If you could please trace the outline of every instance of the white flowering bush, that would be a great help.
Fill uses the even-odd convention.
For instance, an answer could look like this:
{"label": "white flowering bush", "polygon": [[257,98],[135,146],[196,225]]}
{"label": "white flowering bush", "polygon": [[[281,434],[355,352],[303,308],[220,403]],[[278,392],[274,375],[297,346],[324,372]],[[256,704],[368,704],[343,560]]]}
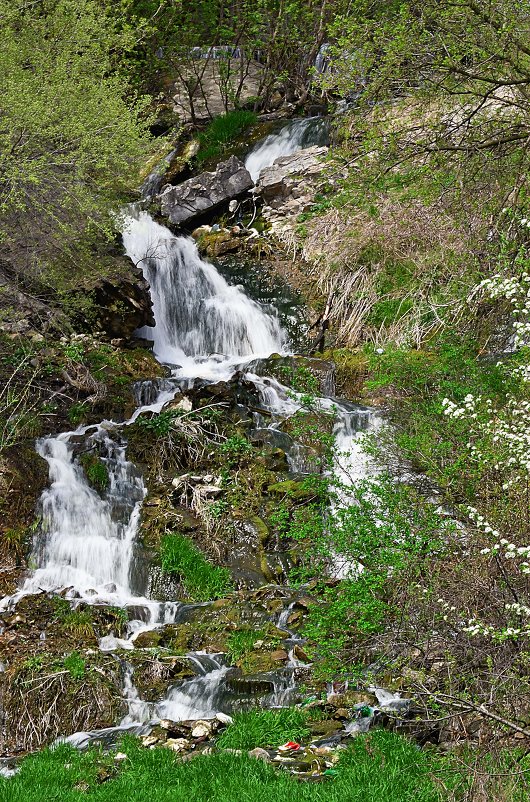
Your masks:
{"label": "white flowering bush", "polygon": [[[492,276],[485,279],[476,287],[472,294],[484,294],[492,300],[504,299],[511,307],[513,319],[514,339],[513,344],[515,349],[530,343],[530,259],[527,244],[519,245],[509,239],[503,238],[501,248],[500,259],[501,271]],[[524,216],[518,220],[512,216],[512,222],[517,233],[523,232],[523,237],[526,241],[530,227],[530,220]]]}
{"label": "white flowering bush", "polygon": [[487,459],[499,476],[503,475],[502,489],[505,490],[514,485],[528,482],[530,477],[530,401],[518,399],[510,395],[503,407],[496,407],[491,400],[469,394],[465,398],[463,404],[457,404],[446,398],[442,401],[443,413],[454,420],[463,419],[469,424],[466,446],[471,458],[478,461]]}
{"label": "white flowering bush", "polygon": [[[500,534],[475,507],[468,507],[467,510],[470,521],[482,535],[487,537],[491,545],[482,547],[479,551],[480,558],[486,561],[488,570],[490,602],[488,606],[489,620],[485,620],[485,615],[466,617],[442,597],[436,601],[442,610],[443,621],[450,621],[456,629],[472,637],[481,636],[500,643],[510,640],[515,641],[530,636],[530,588],[527,578],[530,574],[530,545],[518,545]],[[484,610],[484,599],[478,597],[475,602]]]}
{"label": "white flowering bush", "polygon": [[[514,322],[514,352],[511,359],[496,364],[505,374],[509,391],[495,401],[480,394],[469,393],[458,403],[448,398],[442,400],[442,411],[448,419],[459,422],[465,434],[465,445],[471,465],[479,466],[485,487],[479,492],[481,506],[488,510],[487,516],[474,507],[467,507],[467,513],[480,543],[478,558],[485,563],[483,576],[487,576],[490,601],[486,613],[476,611],[485,611],[484,599],[477,598],[475,603],[469,605],[467,617],[440,598],[445,620],[451,620],[459,630],[472,637],[481,636],[497,642],[513,641],[530,637],[530,547],[527,543],[530,526],[528,495],[530,484],[530,401],[528,395],[530,377],[529,350],[530,336],[530,261],[525,247],[518,247],[508,263],[509,247],[505,247],[501,260],[505,271],[485,280],[475,289],[493,299],[503,299],[510,304]],[[519,225],[529,228],[529,219],[523,218]]]}

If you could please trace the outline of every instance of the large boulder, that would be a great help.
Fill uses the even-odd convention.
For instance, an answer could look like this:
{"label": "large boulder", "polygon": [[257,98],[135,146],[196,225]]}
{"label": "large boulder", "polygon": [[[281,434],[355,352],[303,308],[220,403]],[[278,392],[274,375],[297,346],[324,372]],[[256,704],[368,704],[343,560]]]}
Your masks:
{"label": "large boulder", "polygon": [[[265,203],[275,208],[282,206],[291,199],[299,199],[305,192],[313,177],[318,176],[324,169],[323,159],[329,151],[327,147],[314,146],[279,158],[269,167],[262,170],[256,186],[256,192],[262,196]],[[297,213],[301,210],[296,208]]]}
{"label": "large boulder", "polygon": [[153,326],[155,322],[148,282],[144,278],[140,269],[136,267],[131,267],[129,260],[116,260],[116,264],[123,267],[121,273],[112,277],[99,279],[92,288],[82,288],[79,293],[89,291],[94,299],[97,312],[97,321],[100,328],[113,338],[129,340],[137,329],[146,326]]}
{"label": "large boulder", "polygon": [[205,172],[178,185],[167,187],[159,196],[162,215],[168,218],[170,222],[176,225],[180,225],[204,216],[230,200],[242,195],[254,186],[251,176],[241,161],[233,156],[226,161],[219,164],[214,172]]}

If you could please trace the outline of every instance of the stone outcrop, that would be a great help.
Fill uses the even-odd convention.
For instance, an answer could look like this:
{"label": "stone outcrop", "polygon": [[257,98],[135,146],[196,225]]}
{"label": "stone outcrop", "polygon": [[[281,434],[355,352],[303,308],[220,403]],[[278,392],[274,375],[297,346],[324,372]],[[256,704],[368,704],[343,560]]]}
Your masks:
{"label": "stone outcrop", "polygon": [[162,215],[168,218],[173,225],[181,225],[186,224],[213,211],[230,200],[241,196],[254,186],[251,176],[241,161],[233,156],[226,161],[219,164],[214,172],[205,172],[186,181],[176,186],[167,187],[159,196]]}
{"label": "stone outcrop", "polygon": [[98,311],[98,324],[110,337],[127,340],[131,338],[135,330],[145,326],[153,326],[155,322],[153,314],[149,285],[138,268],[132,268],[127,264],[127,274],[112,279],[108,278],[101,279],[93,288],[93,293]]}
{"label": "stone outcrop", "polygon": [[261,195],[265,203],[273,208],[278,209],[283,206],[291,200],[297,201],[297,205],[303,205],[303,199],[306,192],[306,186],[312,177],[319,175],[324,167],[322,160],[326,155],[328,151],[327,147],[314,146],[277,159],[274,164],[262,171],[256,187],[256,192]]}

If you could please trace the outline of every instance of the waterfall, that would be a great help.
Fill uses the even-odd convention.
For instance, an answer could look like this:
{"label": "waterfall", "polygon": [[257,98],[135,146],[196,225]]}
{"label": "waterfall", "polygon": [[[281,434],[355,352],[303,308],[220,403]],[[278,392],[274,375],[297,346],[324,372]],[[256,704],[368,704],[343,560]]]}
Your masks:
{"label": "waterfall", "polygon": [[328,121],[321,117],[312,117],[310,118],[302,118],[290,121],[277,132],[269,135],[259,142],[255,146],[246,158],[245,165],[253,180],[257,181],[262,170],[272,165],[277,159],[294,153],[299,150],[313,146],[327,144],[329,130]]}
{"label": "waterfall", "polygon": [[127,603],[133,593],[131,585],[131,567],[133,556],[133,542],[136,534],[141,504],[146,491],[141,474],[125,457],[125,445],[112,439],[103,427],[92,427],[96,430],[84,439],[83,450],[97,450],[108,473],[109,480],[107,490],[101,495],[89,485],[82,468],[75,458],[75,441],[84,437],[81,430],[43,439],[37,443],[37,452],[48,462],[51,485],[43,492],[40,503],[42,512],[41,533],[35,545],[31,561],[39,566],[26,581],[20,592],[23,596],[43,590],[56,592],[68,587],[79,596],[93,602],[111,599],[113,603]]}
{"label": "waterfall", "polygon": [[[172,367],[170,378],[136,385],[137,409],[129,420],[119,424],[108,421],[39,440],[36,451],[48,462],[50,484],[41,497],[42,524],[32,552],[33,571],[16,595],[2,601],[4,607],[14,605],[21,596],[41,592],[64,592],[68,599],[126,607],[130,620],[126,637],[118,638],[111,633],[100,640],[101,650],[133,649],[135,637],[141,632],[178,621],[184,606],[176,602],[163,603],[144,597],[145,589],[135,570],[135,551],[141,507],[146,491],[140,471],[126,458],[126,428],[145,412],[159,412],[181,387],[198,377],[212,382],[227,379],[253,361],[287,350],[287,339],[276,312],[250,299],[238,286],[229,285],[212,264],[201,259],[192,239],[175,236],[144,212],[129,213],[122,236],[128,257],[141,268],[151,288],[156,325],[142,332],[153,339],[156,358]],[[105,741],[119,731],[144,732],[148,722],[162,718],[178,719],[211,716],[230,705],[229,670],[215,655],[190,655],[197,676],[169,689],[165,699],[150,704],[141,699],[134,685],[132,667],[125,667],[124,696],[129,712],[119,727],[101,730],[98,737]],[[337,412],[335,431],[339,450],[347,449],[352,458],[347,465],[336,464],[351,481],[367,471],[358,441],[358,432],[371,424],[370,412],[342,405],[330,398],[319,398],[315,403],[321,410]],[[272,429],[301,408],[301,398],[276,381],[248,372],[243,377],[257,388]],[[310,141],[311,120],[299,120],[277,134],[266,138],[249,158],[258,172],[278,156],[295,151]],[[276,705],[289,704],[295,691],[294,670],[298,662],[292,647],[288,666],[278,673],[264,704]],[[108,471],[108,487],[99,493],[91,486],[82,466],[81,454],[87,450],[97,454]],[[306,470],[304,448],[293,442],[289,456],[292,470]],[[90,742],[94,735],[81,732],[68,740],[78,745]]]}
{"label": "waterfall", "polygon": [[126,221],[123,237],[127,255],[141,268],[150,285],[156,323],[155,328],[143,330],[143,334],[154,338],[154,353],[160,361],[180,367],[179,377],[205,377],[220,378],[231,374],[235,365],[257,355],[266,356],[285,349],[285,338],[276,313],[266,311],[244,294],[239,287],[229,285],[212,264],[201,259],[194,241],[190,238],[174,236],[168,229],[158,224],[144,211]]}

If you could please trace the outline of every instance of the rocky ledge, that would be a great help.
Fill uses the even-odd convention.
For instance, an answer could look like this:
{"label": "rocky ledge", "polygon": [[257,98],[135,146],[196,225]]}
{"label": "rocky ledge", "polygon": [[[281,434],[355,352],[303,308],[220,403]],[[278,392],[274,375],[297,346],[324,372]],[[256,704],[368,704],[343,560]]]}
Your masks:
{"label": "rocky ledge", "polygon": [[167,186],[159,196],[162,215],[175,225],[183,225],[206,215],[230,200],[240,197],[254,186],[251,176],[241,161],[233,156],[226,161],[219,164],[215,171],[202,173],[176,186]]}

